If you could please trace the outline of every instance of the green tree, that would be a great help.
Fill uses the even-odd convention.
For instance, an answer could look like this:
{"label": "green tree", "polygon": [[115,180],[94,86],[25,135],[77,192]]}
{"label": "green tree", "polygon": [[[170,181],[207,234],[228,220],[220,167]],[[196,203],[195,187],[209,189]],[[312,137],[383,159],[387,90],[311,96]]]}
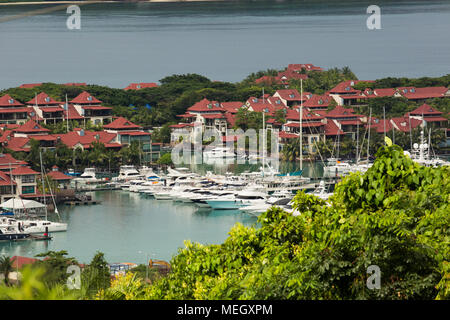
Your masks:
{"label": "green tree", "polygon": [[4,278],[4,283],[7,287],[9,284],[9,274],[12,270],[12,262],[9,256],[4,256],[0,257],[0,273],[3,274]]}

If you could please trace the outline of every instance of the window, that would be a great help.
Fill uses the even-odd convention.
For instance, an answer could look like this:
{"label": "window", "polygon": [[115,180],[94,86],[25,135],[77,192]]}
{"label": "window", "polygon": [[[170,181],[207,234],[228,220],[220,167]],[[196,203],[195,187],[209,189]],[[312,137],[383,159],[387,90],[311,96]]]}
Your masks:
{"label": "window", "polygon": [[46,102],[50,102],[50,97],[46,97],[45,100]]}
{"label": "window", "polygon": [[23,186],[22,189],[22,194],[31,194],[35,193],[35,187],[33,186]]}
{"label": "window", "polygon": [[92,96],[88,96],[87,99],[88,101],[92,101],[93,100]]}
{"label": "window", "polygon": [[10,103],[8,104],[13,104],[14,102],[13,98],[12,100],[11,98],[8,102]]}
{"label": "window", "polygon": [[34,183],[35,181],[35,176],[33,175],[25,175],[23,176],[22,177],[22,183]]}

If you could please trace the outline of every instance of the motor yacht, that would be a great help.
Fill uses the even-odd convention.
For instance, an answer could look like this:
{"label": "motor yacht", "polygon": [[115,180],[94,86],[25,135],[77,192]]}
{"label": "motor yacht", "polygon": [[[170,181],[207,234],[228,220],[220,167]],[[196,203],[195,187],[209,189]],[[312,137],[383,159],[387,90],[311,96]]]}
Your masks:
{"label": "motor yacht", "polygon": [[119,174],[118,176],[113,178],[112,181],[121,181],[126,182],[132,180],[141,180],[145,179],[145,175],[140,173],[134,166],[130,165],[124,165],[119,167]]}
{"label": "motor yacht", "polygon": [[204,158],[213,159],[232,159],[236,158],[236,154],[231,150],[225,147],[214,147],[212,148],[207,149],[203,152],[203,156]]}
{"label": "motor yacht", "polygon": [[267,198],[267,193],[266,193],[254,188],[242,191],[241,191],[233,195],[227,195],[221,196],[211,199],[206,200],[210,207],[214,209],[223,210],[230,210],[237,209],[241,207],[265,202]]}

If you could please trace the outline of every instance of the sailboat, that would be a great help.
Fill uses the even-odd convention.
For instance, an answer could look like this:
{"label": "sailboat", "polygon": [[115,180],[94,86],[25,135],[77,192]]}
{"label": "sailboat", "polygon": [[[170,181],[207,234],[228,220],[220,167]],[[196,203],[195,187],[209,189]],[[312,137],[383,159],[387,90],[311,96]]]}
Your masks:
{"label": "sailboat", "polygon": [[[45,219],[43,220],[34,219],[26,220],[17,220],[18,223],[21,223],[24,231],[31,234],[41,233],[56,232],[61,232],[67,230],[67,223],[55,222],[48,220],[48,212],[47,207],[45,204],[45,187],[43,169],[42,156],[40,152],[41,171],[41,175],[43,192],[45,209]],[[48,182],[48,176],[47,181],[51,195],[55,208],[55,213],[59,214],[53,194],[51,188],[50,184]]]}

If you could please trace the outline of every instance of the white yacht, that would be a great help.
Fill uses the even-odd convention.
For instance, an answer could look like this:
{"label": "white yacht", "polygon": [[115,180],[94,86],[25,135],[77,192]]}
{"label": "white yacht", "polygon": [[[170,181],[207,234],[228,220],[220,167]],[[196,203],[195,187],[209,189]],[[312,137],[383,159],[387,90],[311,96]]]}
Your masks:
{"label": "white yacht", "polygon": [[74,182],[89,183],[96,183],[101,181],[101,179],[96,178],[96,169],[94,168],[85,168],[84,172],[78,177],[74,178],[73,180]]}
{"label": "white yacht", "polygon": [[124,165],[120,167],[118,176],[113,178],[112,181],[122,181],[126,182],[130,180],[141,180],[145,178],[145,175],[140,173],[134,166],[130,165]]}
{"label": "white yacht", "polygon": [[48,232],[60,232],[67,231],[67,223],[62,223],[45,220],[25,220],[20,219],[20,220],[14,218],[6,217],[2,217],[0,220],[0,227],[17,226],[21,230],[27,233],[34,234],[38,234]]}
{"label": "white yacht", "polygon": [[328,200],[328,198],[334,193],[331,193],[327,192],[325,184],[326,183],[322,180],[321,180],[318,187],[312,192],[310,194],[314,195],[318,197],[323,200]]}
{"label": "white yacht", "polygon": [[232,159],[236,158],[236,154],[231,150],[225,147],[214,147],[203,151],[203,156],[204,158],[215,159]]}
{"label": "white yacht", "polygon": [[250,189],[239,192],[234,195],[226,195],[206,200],[206,201],[212,209],[227,210],[237,209],[241,207],[265,202],[267,198],[267,193],[261,191],[257,189]]}

